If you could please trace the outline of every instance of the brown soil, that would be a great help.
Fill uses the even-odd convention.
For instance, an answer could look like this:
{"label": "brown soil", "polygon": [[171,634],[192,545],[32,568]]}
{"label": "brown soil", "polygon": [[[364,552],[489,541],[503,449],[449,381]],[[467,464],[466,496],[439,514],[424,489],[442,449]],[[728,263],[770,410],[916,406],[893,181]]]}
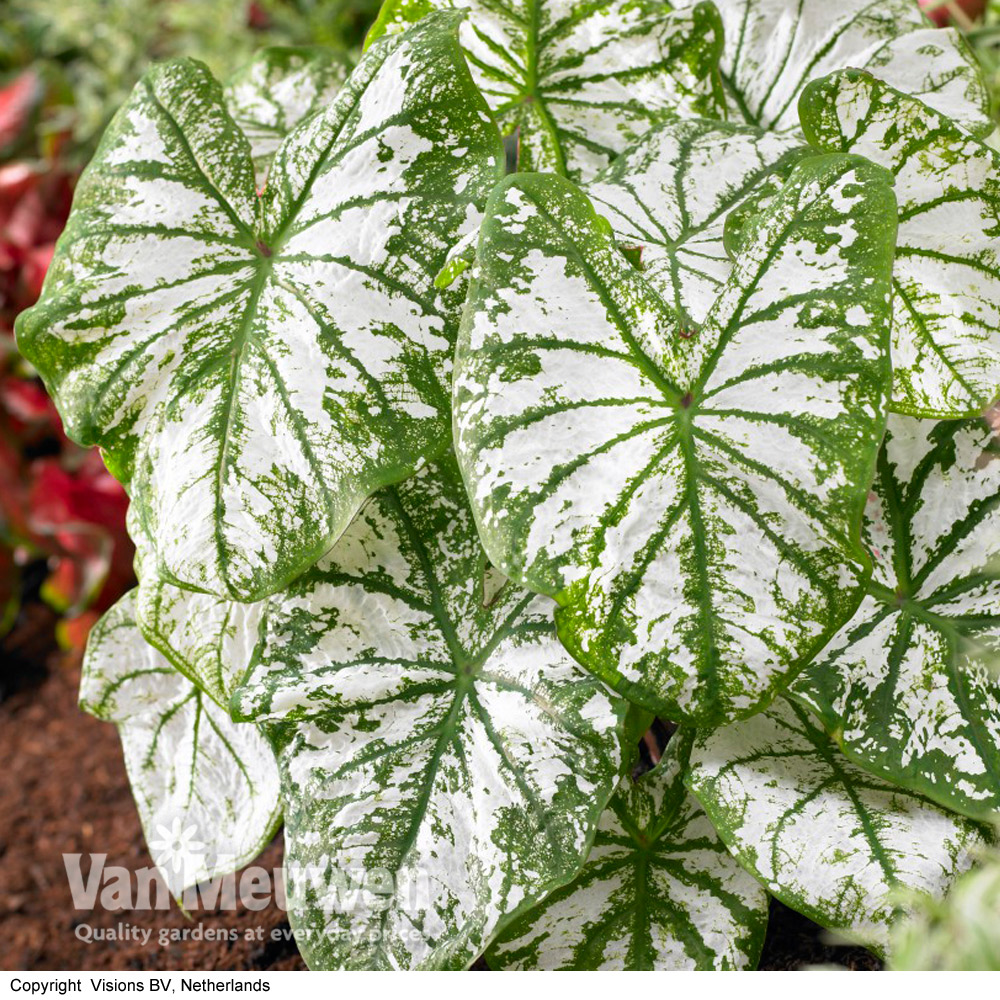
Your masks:
{"label": "brown soil", "polygon": [[[269,939],[274,928],[288,929],[285,914],[273,903],[263,911],[198,910],[190,920],[174,905],[169,911],[106,910],[99,903],[94,911],[74,911],[62,853],[107,853],[107,863],[134,871],[150,864],[127,779],[115,726],[84,715],[75,705],[80,667],[58,656],[53,658],[49,675],[40,686],[22,686],[0,706],[0,970],[279,970],[304,968],[293,941]],[[150,941],[83,942],[73,932],[84,923],[96,928],[114,928],[121,924],[154,929]],[[197,927],[239,930],[241,940],[187,940],[161,945],[156,941],[162,927],[193,932]],[[269,870],[281,865],[282,848],[279,836],[258,863]],[[243,939],[244,931],[264,927],[263,941]],[[12,664],[9,656],[2,656],[0,673],[7,673]]]}
{"label": "brown soil", "polygon": [[[293,941],[288,939],[286,915],[273,903],[264,911],[199,910],[189,920],[176,906],[167,911],[106,910],[99,903],[94,911],[74,911],[62,853],[107,853],[107,865],[120,865],[133,872],[150,864],[123,764],[115,726],[90,718],[76,707],[79,665],[62,656],[51,656],[49,676],[14,655],[9,643],[0,649],[0,684],[9,694],[0,709],[0,970],[288,970],[304,968]],[[761,969],[791,970],[813,965],[836,965],[859,970],[879,969],[881,964],[863,949],[834,946],[820,927],[775,902]],[[109,929],[125,924],[154,930],[150,941],[82,942],[74,933],[80,924]],[[239,940],[185,940],[159,945],[160,928],[191,932],[198,928],[239,931]],[[281,864],[282,847],[280,836],[257,863],[271,870]],[[262,927],[264,940],[245,940],[244,933]],[[279,940],[271,940],[271,930],[284,931]]]}

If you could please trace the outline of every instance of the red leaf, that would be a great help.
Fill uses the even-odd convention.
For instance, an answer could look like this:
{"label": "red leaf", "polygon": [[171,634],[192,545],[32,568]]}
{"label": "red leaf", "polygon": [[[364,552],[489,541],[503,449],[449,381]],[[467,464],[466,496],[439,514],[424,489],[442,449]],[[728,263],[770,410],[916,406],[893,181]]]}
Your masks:
{"label": "red leaf", "polygon": [[46,430],[57,433],[61,438],[61,423],[54,405],[41,384],[36,381],[15,376],[0,377],[0,406],[14,419],[24,425],[46,424]]}
{"label": "red leaf", "polygon": [[24,259],[21,278],[25,300],[25,308],[35,302],[41,294],[44,279],[53,257],[56,243],[50,242],[29,250]]}
{"label": "red leaf", "polygon": [[6,86],[0,89],[0,149],[13,143],[22,133],[32,112],[41,100],[43,90],[41,82],[34,72],[29,70],[22,73]]}
{"label": "red leaf", "polygon": [[100,616],[96,611],[86,611],[75,617],[64,619],[56,625],[56,637],[60,647],[65,650],[82,651],[86,644],[89,632]]}
{"label": "red leaf", "polygon": [[55,459],[43,459],[34,463],[34,475],[29,498],[29,524],[32,534],[47,541],[53,555],[50,561],[52,573],[43,588],[43,597],[59,610],[78,610],[96,603],[98,609],[109,606],[131,582],[133,549],[125,531],[125,518],[128,502],[125,492],[106,470],[97,451],[84,452],[79,468],[70,473]]}
{"label": "red leaf", "polygon": [[986,6],[986,0],[947,0],[943,3],[939,0],[919,0],[919,6],[937,27],[947,27],[953,20],[961,27],[966,27],[968,22],[972,22],[982,16]]}

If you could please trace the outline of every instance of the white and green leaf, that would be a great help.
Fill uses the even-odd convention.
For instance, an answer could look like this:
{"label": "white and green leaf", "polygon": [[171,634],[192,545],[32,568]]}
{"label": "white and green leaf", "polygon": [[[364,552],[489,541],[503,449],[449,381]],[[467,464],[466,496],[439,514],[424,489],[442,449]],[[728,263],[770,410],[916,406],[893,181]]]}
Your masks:
{"label": "white and green leaf", "polygon": [[248,64],[230,77],[223,88],[227,110],[249,140],[258,187],[263,187],[271,161],[284,139],[306,117],[326,109],[343,86],[352,67],[345,56],[334,50],[318,47],[272,47],[260,50]]}
{"label": "white and green leaf", "polygon": [[559,177],[512,177],[491,196],[459,341],[454,394],[457,450],[486,550],[503,573],[559,601],[558,634],[575,657],[630,699],[667,717],[709,723],[758,711],[856,610],[869,569],[858,538],[891,382],[888,355],[890,281],[895,208],[886,172],[857,157],[811,157],[796,167],[735,264],[704,323],[694,335],[683,328],[657,288],[629,263],[584,195]]}
{"label": "white and green leaf", "polygon": [[994,849],[982,855],[977,866],[960,877],[944,900],[919,895],[909,901],[910,918],[894,925],[891,943],[891,966],[892,971],[980,972],[1000,970],[1000,937],[998,919],[1000,915],[1000,857]]}
{"label": "white and green leaf", "polygon": [[18,318],[19,346],[45,377],[71,435],[83,444],[101,444],[113,472],[127,485],[156,555],[158,575],[177,584],[251,602],[275,591],[314,562],[343,531],[367,496],[449,446],[448,384],[460,297],[432,286],[450,247],[479,221],[476,208],[503,169],[502,143],[457,45],[457,16],[446,12],[371,50],[327,109],[301,123],[276,153],[263,196],[256,195],[250,145],[225,108],[222,90],[200,64],[180,60],[151,69],[114,120],[77,190],[73,213],[58,247],[40,304]]}
{"label": "white and green leaf", "polygon": [[496,578],[483,555],[455,461],[451,457],[375,495],[329,555],[285,592],[268,600],[263,641],[253,670],[233,699],[238,716],[268,720],[282,774],[291,921],[307,964],[322,968],[462,968],[470,965],[504,923],[577,874],[622,769],[621,732],[625,705],[570,659],[555,637],[551,602]]}
{"label": "white and green leaf", "polygon": [[[714,0],[724,25],[725,45],[720,67],[733,118],[762,128],[799,134],[797,100],[807,82],[844,68],[866,69],[900,91],[920,98],[967,129],[983,135],[993,131],[989,98],[976,58],[956,28],[933,29],[914,0],[848,0],[834,5],[824,0]],[[682,0],[674,6],[688,6],[691,0]]]}
{"label": "white and green leaf", "polygon": [[468,11],[460,35],[475,79],[506,135],[516,138],[520,170],[553,172],[584,180],[591,177],[651,125],[668,117],[724,117],[724,103],[717,66],[723,44],[719,15],[710,3],[697,3],[690,11],[674,12],[662,0],[522,0],[506,5],[484,0],[386,0],[368,43],[444,7]]}
{"label": "white and green leaf", "polygon": [[592,851],[579,875],[505,930],[486,955],[490,966],[499,969],[733,970],[757,967],[767,925],[768,897],[757,881],[741,868],[718,837],[702,808],[684,786],[682,736],[675,734],[658,766],[635,782],[626,776],[602,816]]}
{"label": "white and green leaf", "polygon": [[177,897],[188,887],[230,873],[254,859],[268,845],[280,822],[279,777],[273,752],[255,725],[235,722],[143,639],[135,624],[134,592],[123,597],[92,629],[84,659],[80,693],[81,707],[99,718],[116,723],[121,737],[128,776],[148,846],[172,893]]}
{"label": "white and green leaf", "polygon": [[645,278],[658,289],[688,331],[701,326],[733,267],[724,242],[726,220],[748,197],[759,198],[759,193],[774,177],[786,175],[800,154],[801,141],[750,127],[729,125],[723,122],[691,119],[665,123],[652,129],[584,188],[596,210],[608,220],[621,246],[636,260]]}
{"label": "white and green leaf", "polygon": [[692,752],[687,780],[718,832],[738,860],[782,902],[824,926],[883,953],[904,891],[922,891],[941,898],[958,875],[972,866],[972,853],[986,842],[986,833],[976,823],[945,811],[925,799],[873,777],[843,758],[828,736],[812,724],[805,710],[779,698],[767,712],[711,732],[698,733]]}
{"label": "white and green leaf", "polygon": [[974,817],[993,819],[1000,810],[1000,447],[983,420],[939,422],[891,417],[865,522],[866,541],[875,558],[875,571],[861,610],[793,684],[791,695],[815,711],[849,757],[867,770],[922,793],[949,808]]}
{"label": "white and green leaf", "polygon": [[1000,392],[1000,154],[966,133],[938,111],[861,72],[843,72],[811,84],[803,94],[800,106],[803,127],[810,142],[823,149],[857,153],[891,170],[900,213],[894,272],[894,305],[892,351],[894,372],[893,409],[919,416],[957,417],[978,415]]}
{"label": "white and green leaf", "polygon": [[227,711],[230,697],[250,666],[258,642],[261,619],[267,602],[242,603],[224,599],[210,594],[181,589],[156,577],[143,574],[135,594],[135,614],[137,626],[147,642],[159,651],[174,666]]}

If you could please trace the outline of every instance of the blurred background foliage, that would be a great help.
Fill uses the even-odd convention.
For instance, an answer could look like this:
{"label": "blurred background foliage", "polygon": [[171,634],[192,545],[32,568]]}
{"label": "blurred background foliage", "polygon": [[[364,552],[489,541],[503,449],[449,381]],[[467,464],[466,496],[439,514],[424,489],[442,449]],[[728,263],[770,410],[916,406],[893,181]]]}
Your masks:
{"label": "blurred background foliage", "polygon": [[346,51],[359,48],[365,31],[378,9],[375,0],[125,0],[4,0],[0,17],[0,75],[29,67],[41,83],[39,111],[35,124],[42,146],[70,138],[65,157],[80,166],[92,151],[111,116],[151,62],[183,55],[203,60],[218,78],[224,78],[262,47],[270,45],[323,45]]}
{"label": "blurred background foliage", "polygon": [[891,967],[900,971],[1000,971],[1000,855],[993,853],[982,858],[978,866],[961,877],[942,901],[925,895],[904,902],[913,916],[896,924],[893,934]]}
{"label": "blurred background foliage", "polygon": [[985,77],[991,93],[994,118],[1000,120],[1000,0],[920,0],[920,5],[926,14],[939,26],[953,25],[964,33],[983,68]]}

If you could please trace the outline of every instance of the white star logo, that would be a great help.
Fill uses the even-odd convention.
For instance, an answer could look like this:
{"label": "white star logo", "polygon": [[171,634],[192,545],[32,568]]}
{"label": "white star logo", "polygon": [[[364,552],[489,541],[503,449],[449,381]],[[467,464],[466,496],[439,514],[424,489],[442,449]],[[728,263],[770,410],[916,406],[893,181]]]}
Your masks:
{"label": "white star logo", "polygon": [[197,838],[197,828],[194,824],[184,828],[182,818],[177,815],[169,826],[158,825],[156,831],[157,837],[149,843],[150,850],[158,866],[178,874],[190,867],[197,867],[206,844]]}

